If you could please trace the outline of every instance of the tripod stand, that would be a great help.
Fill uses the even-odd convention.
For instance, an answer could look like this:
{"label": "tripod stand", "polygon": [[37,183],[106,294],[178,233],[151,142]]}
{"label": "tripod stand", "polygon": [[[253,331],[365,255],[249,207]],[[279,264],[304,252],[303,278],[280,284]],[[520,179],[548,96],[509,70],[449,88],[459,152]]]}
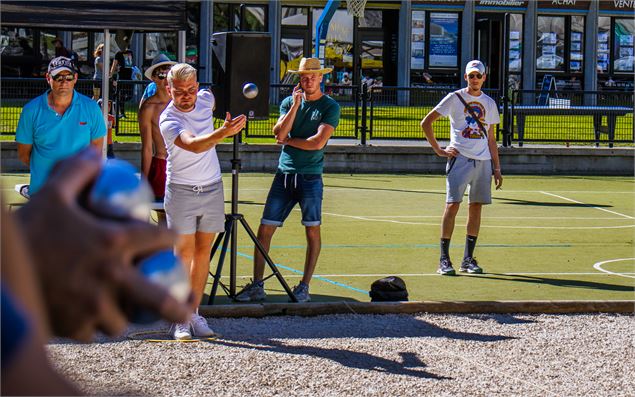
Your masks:
{"label": "tripod stand", "polygon": [[[219,234],[212,247],[210,258],[211,262],[222,241],[222,246],[219,257],[217,268],[215,273],[210,273],[214,280],[211,292],[208,300],[208,304],[213,304],[219,284],[228,296],[233,299],[236,295],[236,265],[238,221],[242,225],[255,245],[256,248],[263,257],[273,273],[263,279],[263,281],[275,275],[282,286],[288,295],[292,302],[297,302],[295,296],[262,245],[259,241],[242,214],[238,213],[238,178],[240,170],[241,162],[238,151],[238,135],[233,136],[233,156],[231,161],[232,167],[232,186],[231,213],[226,215],[225,226],[225,231]],[[230,242],[231,242],[230,259],[230,277],[229,288],[220,281],[223,265]]]}

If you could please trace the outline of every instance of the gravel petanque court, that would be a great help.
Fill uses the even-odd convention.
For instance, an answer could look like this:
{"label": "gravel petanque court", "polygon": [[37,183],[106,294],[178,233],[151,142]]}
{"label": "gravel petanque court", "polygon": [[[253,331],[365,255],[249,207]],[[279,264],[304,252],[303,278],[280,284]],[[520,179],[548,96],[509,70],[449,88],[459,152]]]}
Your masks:
{"label": "gravel petanque court", "polygon": [[[167,334],[145,332],[167,329],[169,325],[161,323],[145,327],[131,326],[126,336],[116,339],[101,337],[93,344],[82,344],[56,339],[48,345],[49,356],[60,371],[79,384],[87,394],[108,395],[116,394],[162,396],[420,396],[428,395],[477,396],[635,396],[635,323],[633,315],[593,314],[585,315],[429,314],[407,315],[362,315],[348,314],[311,317],[284,316],[259,318],[209,319],[212,328],[223,336],[217,340],[183,343],[168,341]],[[161,343],[135,339],[142,337],[167,339]]]}

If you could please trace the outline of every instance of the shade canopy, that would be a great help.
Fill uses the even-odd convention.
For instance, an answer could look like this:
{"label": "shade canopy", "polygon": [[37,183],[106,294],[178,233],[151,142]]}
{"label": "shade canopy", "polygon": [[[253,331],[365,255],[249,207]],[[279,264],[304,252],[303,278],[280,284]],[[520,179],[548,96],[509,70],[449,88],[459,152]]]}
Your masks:
{"label": "shade canopy", "polygon": [[173,31],[186,30],[186,1],[166,1],[162,0],[146,1],[113,0],[103,1],[20,1],[2,0],[0,18],[3,26],[10,26],[50,28],[61,30],[83,30],[102,31],[106,29],[125,29],[139,31]]}

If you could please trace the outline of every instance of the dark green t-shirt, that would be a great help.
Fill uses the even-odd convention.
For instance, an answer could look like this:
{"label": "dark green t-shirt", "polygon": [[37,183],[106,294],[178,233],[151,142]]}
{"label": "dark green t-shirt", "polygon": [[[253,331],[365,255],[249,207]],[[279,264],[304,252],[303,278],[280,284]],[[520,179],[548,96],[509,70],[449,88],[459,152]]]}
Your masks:
{"label": "dark green t-shirt", "polygon": [[[325,123],[336,129],[339,123],[340,113],[340,106],[336,101],[327,95],[323,95],[321,98],[315,101],[303,101],[298,110],[291,129],[289,133],[289,137],[294,138],[308,138],[316,134],[320,124]],[[316,150],[305,150],[285,145],[282,149],[278,167],[279,171],[286,173],[315,174],[322,174],[323,169],[324,149]],[[290,95],[282,101],[280,108],[280,112],[281,116],[287,113],[291,108],[294,101]]]}

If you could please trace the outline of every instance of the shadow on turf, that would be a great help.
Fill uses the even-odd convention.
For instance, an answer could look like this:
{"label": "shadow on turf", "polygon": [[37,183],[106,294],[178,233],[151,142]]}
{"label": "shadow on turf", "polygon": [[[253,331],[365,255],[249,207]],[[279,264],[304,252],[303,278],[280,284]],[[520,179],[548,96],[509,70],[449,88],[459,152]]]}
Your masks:
{"label": "shadow on turf", "polygon": [[494,200],[501,201],[507,201],[503,204],[519,205],[530,206],[560,207],[573,208],[590,208],[597,207],[601,208],[614,207],[610,205],[598,204],[581,203],[565,202],[561,203],[523,200],[507,198],[498,198],[498,197]]}
{"label": "shadow on turf", "polygon": [[565,287],[584,288],[600,290],[627,292],[631,292],[635,291],[635,288],[630,286],[618,285],[586,281],[578,280],[556,279],[551,278],[521,275],[516,275],[492,273],[487,273],[482,275],[473,274],[469,277],[478,277],[484,279],[512,281],[539,284],[546,284],[561,287]]}
{"label": "shadow on turf", "polygon": [[446,195],[446,192],[432,191],[413,190],[403,189],[388,188],[368,187],[344,186],[337,185],[325,184],[324,187],[327,188],[340,188],[358,190],[384,191],[409,193],[426,194]]}

